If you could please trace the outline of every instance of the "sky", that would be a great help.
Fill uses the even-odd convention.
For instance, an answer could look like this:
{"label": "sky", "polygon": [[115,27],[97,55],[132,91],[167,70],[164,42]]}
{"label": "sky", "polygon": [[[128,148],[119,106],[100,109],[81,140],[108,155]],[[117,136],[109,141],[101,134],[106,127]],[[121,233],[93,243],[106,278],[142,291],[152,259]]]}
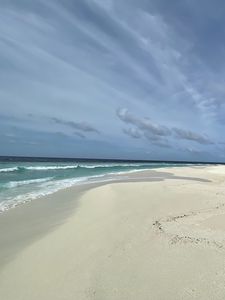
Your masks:
{"label": "sky", "polygon": [[225,46],[225,1],[221,0],[81,0],[0,0],[0,155],[71,157],[129,159],[211,161],[225,162]]}

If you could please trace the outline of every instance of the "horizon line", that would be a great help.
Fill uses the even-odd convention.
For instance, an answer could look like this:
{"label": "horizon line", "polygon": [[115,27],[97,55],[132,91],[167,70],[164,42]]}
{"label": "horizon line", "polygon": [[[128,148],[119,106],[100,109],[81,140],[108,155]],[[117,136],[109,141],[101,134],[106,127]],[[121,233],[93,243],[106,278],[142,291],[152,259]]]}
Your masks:
{"label": "horizon line", "polygon": [[12,156],[6,155],[0,155],[0,161],[3,160],[12,160],[17,161],[20,159],[29,161],[28,160],[30,159],[35,160],[35,159],[40,161],[40,160],[44,159],[53,160],[71,160],[83,161],[87,160],[92,161],[107,161],[136,162],[157,163],[163,163],[161,162],[170,163],[176,163],[180,164],[184,163],[197,164],[221,164],[225,165],[225,162],[204,161],[199,161],[175,160],[153,160],[155,159],[149,160],[134,159],[106,158],[100,158],[70,157],[58,157],[38,156],[22,156],[10,155]]}

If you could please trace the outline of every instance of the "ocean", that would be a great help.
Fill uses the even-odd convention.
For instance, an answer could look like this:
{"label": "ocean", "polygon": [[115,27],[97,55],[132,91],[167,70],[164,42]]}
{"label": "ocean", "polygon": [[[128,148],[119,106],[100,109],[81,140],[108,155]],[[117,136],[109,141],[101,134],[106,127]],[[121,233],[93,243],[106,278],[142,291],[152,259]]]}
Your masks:
{"label": "ocean", "polygon": [[1,213],[19,205],[49,194],[53,193],[61,189],[73,186],[79,184],[83,184],[91,182],[95,182],[111,180],[113,175],[140,170],[145,170],[155,168],[175,166],[175,163],[159,162],[154,163],[142,162],[118,161],[85,160],[61,159],[53,159],[43,158],[39,159],[35,158],[8,158],[0,158],[0,213]]}

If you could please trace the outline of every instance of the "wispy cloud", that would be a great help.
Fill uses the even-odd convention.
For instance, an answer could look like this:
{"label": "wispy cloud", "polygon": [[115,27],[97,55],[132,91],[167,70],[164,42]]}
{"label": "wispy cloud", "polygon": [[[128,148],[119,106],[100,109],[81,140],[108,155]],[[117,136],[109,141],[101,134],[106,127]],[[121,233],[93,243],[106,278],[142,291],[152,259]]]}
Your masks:
{"label": "wispy cloud", "polygon": [[142,133],[136,128],[124,128],[123,131],[124,133],[131,137],[138,139],[142,137]]}

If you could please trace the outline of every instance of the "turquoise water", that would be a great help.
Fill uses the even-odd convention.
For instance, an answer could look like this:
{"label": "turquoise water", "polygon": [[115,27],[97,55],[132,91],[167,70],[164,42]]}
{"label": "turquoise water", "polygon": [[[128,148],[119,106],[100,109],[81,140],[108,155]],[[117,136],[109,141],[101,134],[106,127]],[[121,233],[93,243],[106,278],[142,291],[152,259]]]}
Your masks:
{"label": "turquoise water", "polygon": [[10,162],[6,161],[4,162],[0,162],[0,212],[3,212],[20,204],[22,204],[45,195],[50,194],[59,190],[73,185],[86,183],[92,181],[100,181],[109,180],[111,175],[117,173],[129,172],[137,170],[142,170],[166,166],[172,166],[175,164],[159,163],[152,163],[102,162],[79,161],[51,162],[46,161],[42,162],[23,162]]}

